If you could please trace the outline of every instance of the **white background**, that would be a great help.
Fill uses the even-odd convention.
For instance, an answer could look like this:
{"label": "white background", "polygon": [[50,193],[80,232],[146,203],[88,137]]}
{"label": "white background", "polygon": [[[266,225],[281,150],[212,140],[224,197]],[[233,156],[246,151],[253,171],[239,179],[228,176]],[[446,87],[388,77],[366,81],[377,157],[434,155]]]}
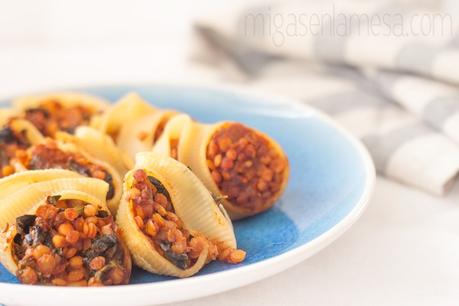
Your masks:
{"label": "white background", "polygon": [[[178,304],[183,305],[379,305],[458,305],[459,294],[459,186],[447,198],[436,198],[383,179],[378,179],[374,196],[366,213],[345,235],[328,248],[294,268],[255,284],[214,296]],[[189,66],[187,56],[190,43],[190,32],[193,18],[226,8],[223,2],[207,1],[51,1],[0,1],[0,96],[4,97],[33,90],[52,89],[61,87],[102,84],[148,82],[173,79],[205,78],[204,73]],[[459,12],[456,0],[447,1],[452,12]]]}

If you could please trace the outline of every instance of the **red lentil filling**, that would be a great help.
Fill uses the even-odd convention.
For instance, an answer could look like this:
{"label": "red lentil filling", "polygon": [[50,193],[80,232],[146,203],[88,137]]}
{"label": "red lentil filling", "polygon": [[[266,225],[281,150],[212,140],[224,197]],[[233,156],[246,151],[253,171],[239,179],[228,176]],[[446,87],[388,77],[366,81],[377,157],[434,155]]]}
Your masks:
{"label": "red lentil filling", "polygon": [[16,157],[25,154],[25,150],[31,145],[27,139],[25,131],[14,131],[9,125],[5,125],[4,127],[0,129],[0,177],[4,177],[14,173],[15,171],[14,167],[11,164],[11,160]]}
{"label": "red lentil filling", "polygon": [[160,121],[155,130],[154,136],[153,139],[153,143],[157,143],[155,142],[159,139],[163,132],[167,123],[170,119],[170,117],[168,116],[163,116],[163,117]]}
{"label": "red lentil filling", "polygon": [[23,162],[27,169],[33,170],[40,169],[50,169],[55,168],[71,170],[85,176],[101,179],[105,181],[109,184],[109,190],[107,194],[107,199],[112,199],[115,193],[112,175],[102,167],[89,161],[82,155],[78,153],[64,151],[58,148],[55,142],[49,141],[47,143],[36,145],[28,150],[28,154]]}
{"label": "red lentil filling", "polygon": [[284,176],[288,161],[271,145],[267,139],[255,131],[239,123],[227,123],[217,130],[212,136],[207,148],[207,163],[212,177],[222,194],[228,196],[228,200],[235,205],[255,212],[264,210],[266,203],[270,204],[279,191],[283,184]]}
{"label": "red lentil filling", "polygon": [[16,219],[16,234],[13,240],[13,257],[18,264],[17,276],[21,283],[66,286],[97,286],[126,284],[130,276],[129,260],[126,261],[126,252],[121,242],[112,216],[106,211],[102,210],[95,206],[78,200],[59,200],[60,196],[51,196],[37,210],[35,215],[23,215]]}
{"label": "red lentil filling", "polygon": [[[160,121],[155,130],[154,129],[153,142],[154,145],[161,136],[164,130],[165,126],[169,120],[170,118],[166,116],[164,116]],[[149,133],[145,131],[142,131],[137,134],[137,138],[141,141],[143,141],[148,137]]]}
{"label": "red lentil filling", "polygon": [[93,111],[82,105],[65,106],[57,100],[50,100],[42,103],[37,108],[30,108],[25,111],[25,119],[29,120],[43,135],[52,137],[58,131],[64,131],[72,134],[78,126],[88,124],[93,114]]}
{"label": "red lentil filling", "polygon": [[134,172],[134,180],[130,195],[134,217],[137,225],[142,231],[151,241],[157,252],[167,259],[173,264],[181,269],[186,269],[193,265],[196,261],[203,249],[207,246],[209,251],[207,261],[218,259],[230,263],[239,263],[245,259],[245,251],[222,247],[217,244],[210,241],[201,234],[192,235],[184,228],[183,223],[174,212],[169,193],[162,184],[156,178],[147,175],[144,170],[139,169]]}
{"label": "red lentil filling", "polygon": [[170,152],[170,157],[177,159],[178,157],[178,139],[173,138],[169,140]]}

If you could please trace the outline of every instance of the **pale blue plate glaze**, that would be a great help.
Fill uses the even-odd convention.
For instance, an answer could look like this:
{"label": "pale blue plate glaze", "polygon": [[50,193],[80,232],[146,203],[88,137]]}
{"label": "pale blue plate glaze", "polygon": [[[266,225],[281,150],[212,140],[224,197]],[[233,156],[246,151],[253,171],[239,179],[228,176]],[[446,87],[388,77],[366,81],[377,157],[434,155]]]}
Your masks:
{"label": "pale blue plate glaze", "polygon": [[[360,214],[372,185],[374,173],[366,153],[358,143],[321,115],[311,110],[276,104],[253,95],[246,95],[229,91],[170,85],[156,86],[116,86],[81,89],[114,101],[129,91],[135,91],[159,107],[175,109],[189,113],[196,119],[206,122],[225,120],[240,121],[269,134],[279,142],[287,153],[290,161],[291,173],[289,184],[282,198],[274,208],[257,216],[234,223],[239,248],[247,250],[247,259],[240,265],[231,265],[214,262],[204,268],[198,275],[212,274],[219,271],[239,269],[278,256],[294,249],[306,246],[313,240],[330,231],[353,212]],[[172,278],[153,275],[135,268],[132,279],[133,284],[168,281]],[[0,266],[0,282],[17,283],[17,279]],[[352,222],[359,216],[355,215]]]}

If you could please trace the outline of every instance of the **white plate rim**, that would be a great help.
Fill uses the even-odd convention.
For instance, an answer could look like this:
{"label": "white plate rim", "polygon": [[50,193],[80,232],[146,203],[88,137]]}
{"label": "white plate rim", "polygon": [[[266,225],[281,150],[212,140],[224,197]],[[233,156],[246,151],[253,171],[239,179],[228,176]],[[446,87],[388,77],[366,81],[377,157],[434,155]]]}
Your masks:
{"label": "white plate rim", "polygon": [[[273,94],[262,93],[258,90],[239,85],[231,85],[212,82],[194,81],[174,81],[142,83],[132,83],[126,82],[73,87],[71,91],[82,91],[96,88],[121,86],[125,87],[182,86],[186,88],[221,91],[232,94],[240,95],[285,107],[289,109],[295,108],[302,112],[312,114],[336,129],[356,148],[364,164],[366,180],[365,187],[361,196],[352,210],[334,226],[314,239],[302,245],[268,259],[232,270],[227,270],[189,278],[142,284],[134,284],[112,287],[100,287],[90,288],[34,286],[18,284],[0,283],[0,303],[11,305],[32,303],[36,305],[80,305],[86,302],[93,304],[125,305],[128,296],[130,305],[152,305],[176,302],[212,295],[247,285],[276,274],[289,268],[310,257],[330,244],[350,228],[364,212],[374,188],[376,175],[374,165],[368,152],[359,140],[327,115],[297,100]],[[46,92],[66,91],[66,89],[55,89],[49,90],[42,90],[31,94]],[[168,294],[172,292],[180,292],[180,294]]]}

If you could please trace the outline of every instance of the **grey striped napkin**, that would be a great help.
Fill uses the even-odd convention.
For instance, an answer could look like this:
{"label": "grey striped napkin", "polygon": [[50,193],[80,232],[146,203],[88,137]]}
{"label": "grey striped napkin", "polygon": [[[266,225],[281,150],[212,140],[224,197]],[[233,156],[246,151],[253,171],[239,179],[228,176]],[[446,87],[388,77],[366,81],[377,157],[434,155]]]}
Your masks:
{"label": "grey striped napkin", "polygon": [[415,10],[406,6],[399,6],[383,1],[368,3],[354,0],[336,1],[316,1],[288,2],[245,9],[213,18],[202,18],[196,25],[196,53],[194,58],[211,65],[221,72],[221,78],[250,85],[267,91],[291,96],[328,113],[362,140],[369,150],[379,173],[400,182],[440,195],[445,193],[454,181],[459,169],[459,89],[459,57],[458,40],[454,35],[454,19],[449,15],[430,10]]}

